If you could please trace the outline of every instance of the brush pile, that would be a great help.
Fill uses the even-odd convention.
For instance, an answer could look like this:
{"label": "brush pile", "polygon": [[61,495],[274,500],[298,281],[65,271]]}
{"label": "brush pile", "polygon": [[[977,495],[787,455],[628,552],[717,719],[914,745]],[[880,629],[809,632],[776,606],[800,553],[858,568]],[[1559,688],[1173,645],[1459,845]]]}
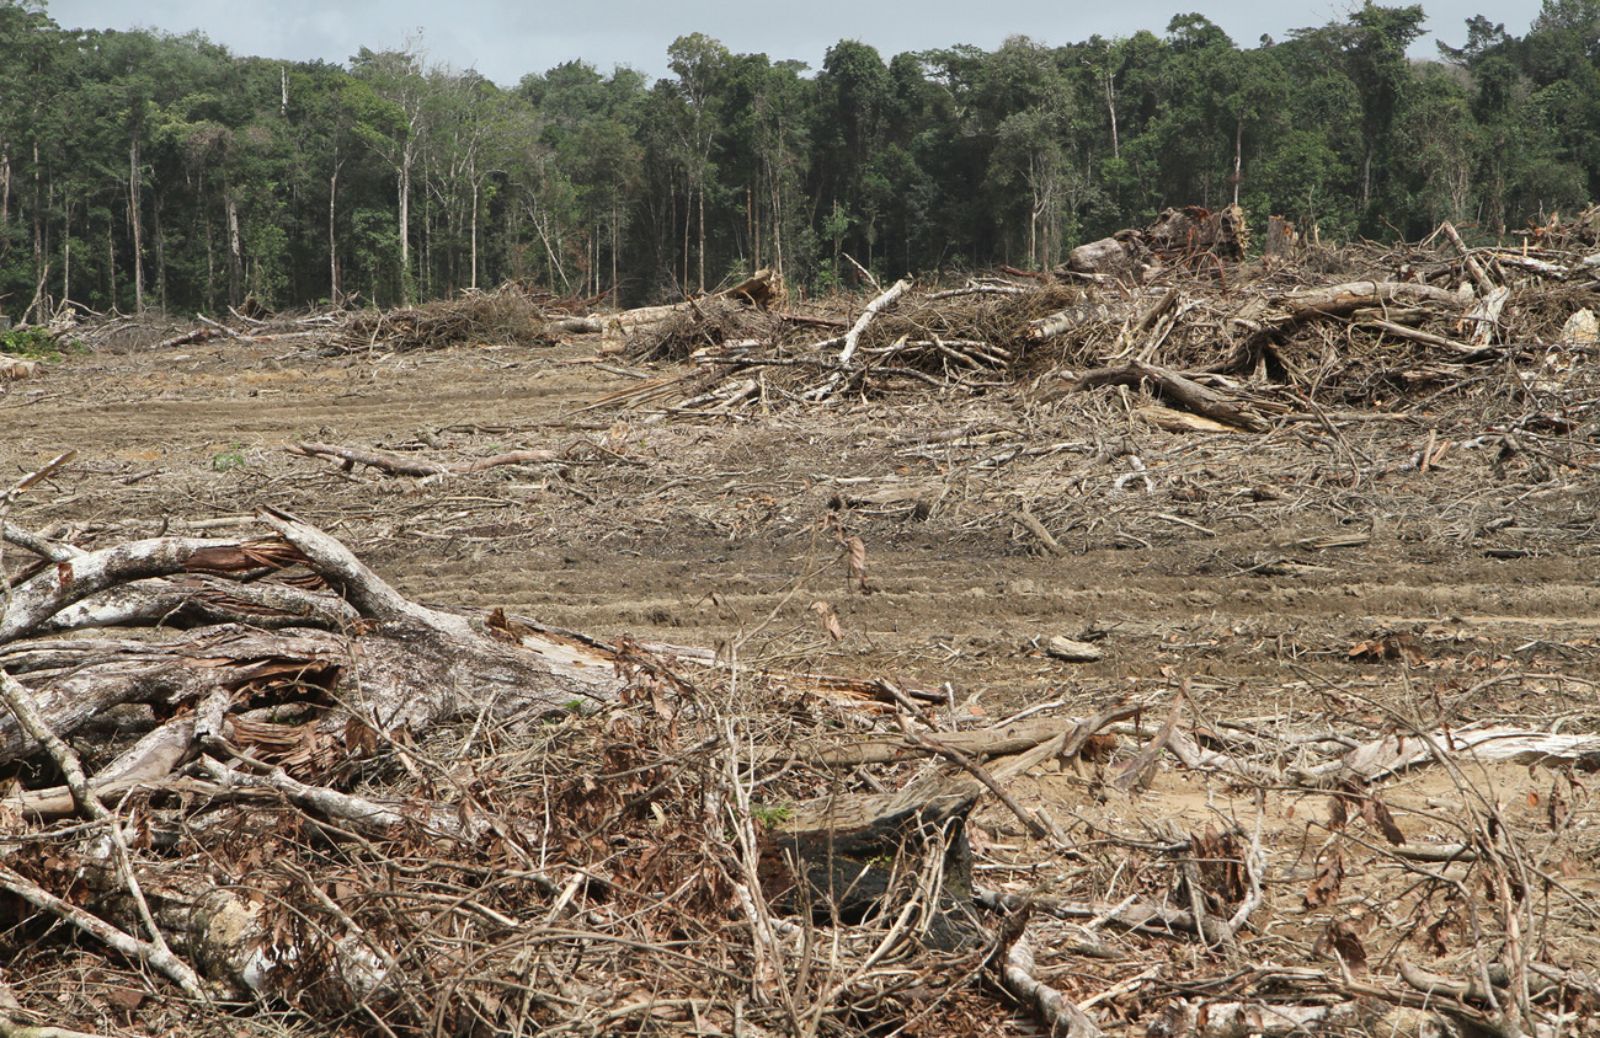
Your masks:
{"label": "brush pile", "polygon": [[[1193,705],[1201,682],[1106,696],[1100,713],[1073,716],[1055,704],[994,725],[930,689],[808,675],[732,672],[708,652],[597,641],[500,611],[470,617],[409,602],[330,535],[282,512],[264,512],[257,536],[229,539],[168,536],[77,546],[5,524],[7,601],[0,613],[0,760],[10,776],[0,808],[0,1027],[20,1036],[33,1021],[126,1036],[222,1027],[230,1034],[1009,1035],[1286,1035],[1308,1031],[1420,1035],[1591,1035],[1600,1016],[1591,862],[1599,851],[1586,775],[1600,764],[1600,737],[1529,726],[1472,697],[1387,707],[1346,689],[1319,715],[1282,714],[1257,724],[1209,725]],[[1145,807],[1205,804],[1153,826]],[[1503,782],[1535,783],[1526,802],[1495,793]]]}
{"label": "brush pile", "polygon": [[[970,395],[1030,383],[1052,394],[1117,384],[1147,387],[1174,408],[1241,429],[1260,429],[1277,415],[1304,411],[1307,398],[1326,406],[1393,405],[1412,399],[1480,393],[1510,366],[1530,391],[1548,389],[1598,344],[1594,314],[1600,299],[1600,254],[1587,236],[1600,219],[1587,212],[1571,224],[1541,228],[1522,249],[1469,247],[1448,223],[1423,243],[1383,248],[1371,245],[1326,249],[1291,242],[1260,263],[1237,263],[1239,235],[1222,235],[1215,249],[1194,228],[1230,225],[1223,214],[1174,212],[1138,235],[1141,265],[1113,265],[1119,274],[1062,269],[1055,276],[1006,272],[951,286],[901,281],[858,308],[826,301],[786,311],[721,302],[681,308],[667,321],[627,334],[627,352],[639,360],[689,359],[700,372],[673,380],[680,407],[693,410],[737,393],[741,406],[906,392]],[[607,403],[663,403],[672,395],[653,382]],[[1151,244],[1181,221],[1190,230],[1159,249]]]}

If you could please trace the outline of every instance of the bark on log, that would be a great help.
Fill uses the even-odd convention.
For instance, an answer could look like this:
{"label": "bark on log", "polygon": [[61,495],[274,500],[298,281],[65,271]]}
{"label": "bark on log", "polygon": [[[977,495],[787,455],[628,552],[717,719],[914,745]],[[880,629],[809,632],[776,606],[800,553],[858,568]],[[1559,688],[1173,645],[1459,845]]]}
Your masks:
{"label": "bark on log", "polygon": [[1007,990],[1029,1007],[1045,1022],[1050,1035],[1065,1038],[1099,1038],[1103,1033],[1094,1020],[1058,991],[1036,979],[1034,956],[1024,934],[1007,949],[1001,973],[1003,983]]}
{"label": "bark on log", "polygon": [[892,305],[911,287],[912,282],[911,278],[903,278],[868,304],[844,338],[843,346],[837,362],[841,368],[848,368],[858,347],[862,335],[875,317],[882,311]]}
{"label": "bark on log", "polygon": [[1286,310],[1289,322],[1325,317],[1345,316],[1360,308],[1402,303],[1420,303],[1437,305],[1448,312],[1460,312],[1464,301],[1457,294],[1430,285],[1408,282],[1359,281],[1293,291],[1273,298],[1271,303]]}
{"label": "bark on log", "polygon": [[1086,302],[1029,322],[1027,336],[1032,342],[1040,343],[1049,341],[1073,330],[1090,325],[1123,321],[1131,314],[1128,304],[1111,304],[1099,302]]}
{"label": "bark on log", "polygon": [[1147,380],[1155,386],[1166,400],[1202,416],[1246,431],[1259,432],[1269,427],[1264,420],[1225,396],[1173,371],[1138,361],[1133,361],[1124,365],[1091,370],[1080,377],[1073,389],[1081,391],[1111,385],[1136,385]]}
{"label": "bark on log", "polygon": [[1129,237],[1125,236],[1105,238],[1076,247],[1068,254],[1067,269],[1075,273],[1117,276],[1125,276],[1135,272],[1144,249]]}
{"label": "bark on log", "polygon": [[[781,298],[781,288],[770,270],[762,269],[735,286],[705,298],[735,298],[762,309]],[[611,315],[603,320],[607,326],[629,333],[649,325],[657,324],[693,308],[696,301],[692,300],[682,303],[638,308]]]}
{"label": "bark on log", "polygon": [[1573,765],[1589,769],[1600,767],[1600,735],[1556,734],[1497,727],[1440,731],[1423,735],[1391,736],[1358,746],[1336,760],[1297,771],[1300,780],[1322,783],[1350,776],[1370,783],[1410,768],[1437,762],[1442,755],[1468,757],[1479,762]]}
{"label": "bark on log", "polygon": [[[564,712],[572,702],[608,702],[620,688],[612,655],[604,649],[505,621],[499,628],[412,603],[373,573],[338,541],[282,512],[262,517],[279,536],[254,542],[172,538],[133,542],[59,561],[14,590],[0,620],[0,655],[9,670],[25,678],[51,731],[69,735],[112,706],[128,702],[195,703],[214,691],[239,689],[278,673],[321,676],[363,723],[382,731],[417,729],[465,713]],[[50,647],[12,644],[27,636],[149,613],[151,598],[140,599],[139,580],[185,573],[262,573],[297,564],[307,565],[336,590],[343,602],[310,609],[301,624],[321,623],[337,631],[293,627],[278,634],[227,627],[206,628],[189,638],[161,645],[120,643],[107,655],[104,643],[64,643]],[[0,762],[30,755],[38,748],[9,717],[0,718]],[[281,586],[264,595],[252,584],[243,594],[256,605],[276,597],[285,608],[307,604],[308,595]],[[173,595],[182,585],[156,583],[154,595]],[[114,589],[130,598],[87,601]],[[345,715],[335,709],[323,721],[341,724]]]}

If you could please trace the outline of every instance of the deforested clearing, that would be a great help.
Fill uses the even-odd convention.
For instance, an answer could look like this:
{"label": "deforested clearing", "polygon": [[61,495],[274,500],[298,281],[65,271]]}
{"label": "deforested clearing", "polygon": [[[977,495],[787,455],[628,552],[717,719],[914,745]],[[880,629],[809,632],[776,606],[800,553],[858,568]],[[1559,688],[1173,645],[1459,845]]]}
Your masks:
{"label": "deforested clearing", "polygon": [[767,271],[674,305],[622,312],[508,286],[404,311],[324,310],[193,322],[109,317],[56,328],[58,350],[0,391],[6,591],[1,616],[5,987],[10,1034],[35,1021],[92,1033],[631,1034],[1585,1034],[1600,1007],[1595,769],[1600,766],[1595,559],[1600,383],[1594,368],[1597,240],[1587,213],[1516,249],[1468,246],[1452,228],[1396,247],[1291,245],[1249,261],[1130,234],[1106,273],[1104,244],[1057,273],[917,278],[801,301]]}

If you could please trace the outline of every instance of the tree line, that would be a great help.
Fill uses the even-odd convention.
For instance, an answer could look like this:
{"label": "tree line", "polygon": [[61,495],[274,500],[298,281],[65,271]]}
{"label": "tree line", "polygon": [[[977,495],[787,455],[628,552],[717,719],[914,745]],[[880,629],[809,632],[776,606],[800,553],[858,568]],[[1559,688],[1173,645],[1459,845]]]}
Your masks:
{"label": "tree line", "polygon": [[1055,46],[1016,36],[993,51],[963,45],[891,56],[849,39],[830,47],[819,69],[731,50],[700,33],[673,42],[665,79],[571,61],[504,88],[475,73],[429,63],[418,46],[361,51],[343,65],[237,56],[201,35],[64,29],[37,2],[0,3],[0,313],[39,315],[66,299],[94,308],[212,310],[249,298],[278,307],[339,299],[391,305],[514,280],[551,291],[628,303],[679,297],[765,265],[816,291],[853,279],[855,263],[883,275],[1001,263],[1048,269],[1075,243],[1146,222],[1166,205],[1242,203],[1256,220],[1275,213],[1327,237],[1419,235],[1445,217],[1490,236],[1586,203],[1600,185],[1600,0],[1549,0],[1523,36],[1480,16],[1468,20],[1466,44],[1421,61],[1406,56],[1426,24],[1423,7],[1368,4],[1341,20],[1242,47],[1202,14],[1176,16],[1163,31]]}

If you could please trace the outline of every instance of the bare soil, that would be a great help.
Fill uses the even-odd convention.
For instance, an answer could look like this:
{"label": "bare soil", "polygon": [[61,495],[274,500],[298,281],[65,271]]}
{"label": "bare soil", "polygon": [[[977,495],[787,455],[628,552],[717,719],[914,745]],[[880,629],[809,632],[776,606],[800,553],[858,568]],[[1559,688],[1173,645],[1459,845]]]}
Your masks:
{"label": "bare soil", "polygon": [[[0,467],[20,474],[60,450],[77,449],[80,461],[50,490],[19,502],[15,517],[38,529],[60,523],[122,536],[283,506],[337,534],[413,598],[464,609],[500,607],[601,636],[729,648],[752,660],[941,687],[995,717],[1050,699],[1104,699],[1137,684],[1193,677],[1202,702],[1227,711],[1272,712],[1351,680],[1381,696],[1405,686],[1468,687],[1511,674],[1544,676],[1499,684],[1539,716],[1593,701],[1600,595],[1591,572],[1600,495],[1583,441],[1560,445],[1571,463],[1456,448],[1424,472],[1402,468],[1419,450],[1478,436],[1504,416],[1361,413],[1328,425],[1286,424],[1265,436],[1163,432],[1142,422],[1131,398],[1041,403],[1028,391],[949,403],[923,396],[754,416],[670,417],[646,408],[588,407],[592,401],[636,383],[586,342],[550,349],[485,349],[335,358],[229,343],[168,351],[72,356],[0,398]],[[557,448],[566,461],[428,482],[336,467],[284,451],[303,439],[456,460],[524,447]],[[1097,639],[1106,653],[1097,664],[1061,664],[1038,648],[1051,635]],[[868,591],[853,588],[840,540],[858,535],[867,547]],[[1054,557],[1014,517],[1027,506],[1068,554]],[[811,606],[823,600],[837,610],[845,638],[831,640]],[[1388,638],[1376,651],[1351,655],[1356,645]],[[677,372],[672,366],[636,371],[654,379]]]}
{"label": "bare soil", "polygon": [[[1079,715],[1188,684],[1194,721],[1240,732],[1351,717],[1378,729],[1492,720],[1590,732],[1600,717],[1600,591],[1593,576],[1600,508],[1593,398],[1574,384],[1556,405],[1494,379],[1446,404],[1410,399],[1284,418],[1263,434],[1165,432],[1143,417],[1152,401],[1126,389],[1063,396],[1049,374],[979,398],[913,393],[806,408],[783,403],[734,414],[686,414],[597,401],[688,367],[630,365],[590,338],[551,348],[482,348],[336,356],[239,343],[73,355],[0,395],[0,471],[19,475],[64,449],[80,452],[73,467],[17,502],[12,520],[88,542],[241,525],[263,504],[288,509],[339,537],[410,598],[468,611],[499,608],[598,636],[711,648],[754,665],[876,679],[948,692],[951,719],[996,720],[1049,703]],[[1330,842],[1325,794],[1240,789],[1219,778],[1168,768],[1138,797],[1108,796],[1100,766],[1049,766],[1013,786],[1024,807],[1044,806],[1089,857],[1052,854],[995,803],[980,812],[972,839],[986,883],[1115,902],[1170,886],[1153,846],[1212,829],[1251,832],[1274,853],[1264,940],[1283,942],[1285,961],[1311,956],[1330,916],[1301,901]],[[1482,795],[1534,829],[1556,793],[1553,773],[1495,764],[1462,778],[1438,767],[1394,779],[1385,797],[1410,843],[1457,839],[1460,805]],[[1426,903],[1398,908],[1414,877],[1375,853],[1336,907],[1378,960],[1444,917]],[[304,439],[454,462],[527,447],[559,450],[562,461],[428,481],[341,468],[285,450]],[[1593,862],[1600,845],[1594,799],[1576,791],[1560,845],[1540,850],[1539,866],[1580,900],[1600,894]],[[1080,1000],[1110,988],[1135,967],[1046,955],[1042,975]],[[1578,913],[1551,958],[1581,964],[1600,946],[1600,921]],[[1051,635],[1093,641],[1105,652],[1097,663],[1061,663],[1043,650]],[[1138,1005],[1110,997],[1100,1011],[1143,1034]],[[866,545],[866,588],[850,573],[849,538]],[[1057,555],[1019,517],[1025,510],[1058,542]],[[1170,948],[1172,977],[1196,951]],[[821,602],[838,614],[840,638],[827,631]],[[1097,841],[1133,852],[1100,856]]]}

